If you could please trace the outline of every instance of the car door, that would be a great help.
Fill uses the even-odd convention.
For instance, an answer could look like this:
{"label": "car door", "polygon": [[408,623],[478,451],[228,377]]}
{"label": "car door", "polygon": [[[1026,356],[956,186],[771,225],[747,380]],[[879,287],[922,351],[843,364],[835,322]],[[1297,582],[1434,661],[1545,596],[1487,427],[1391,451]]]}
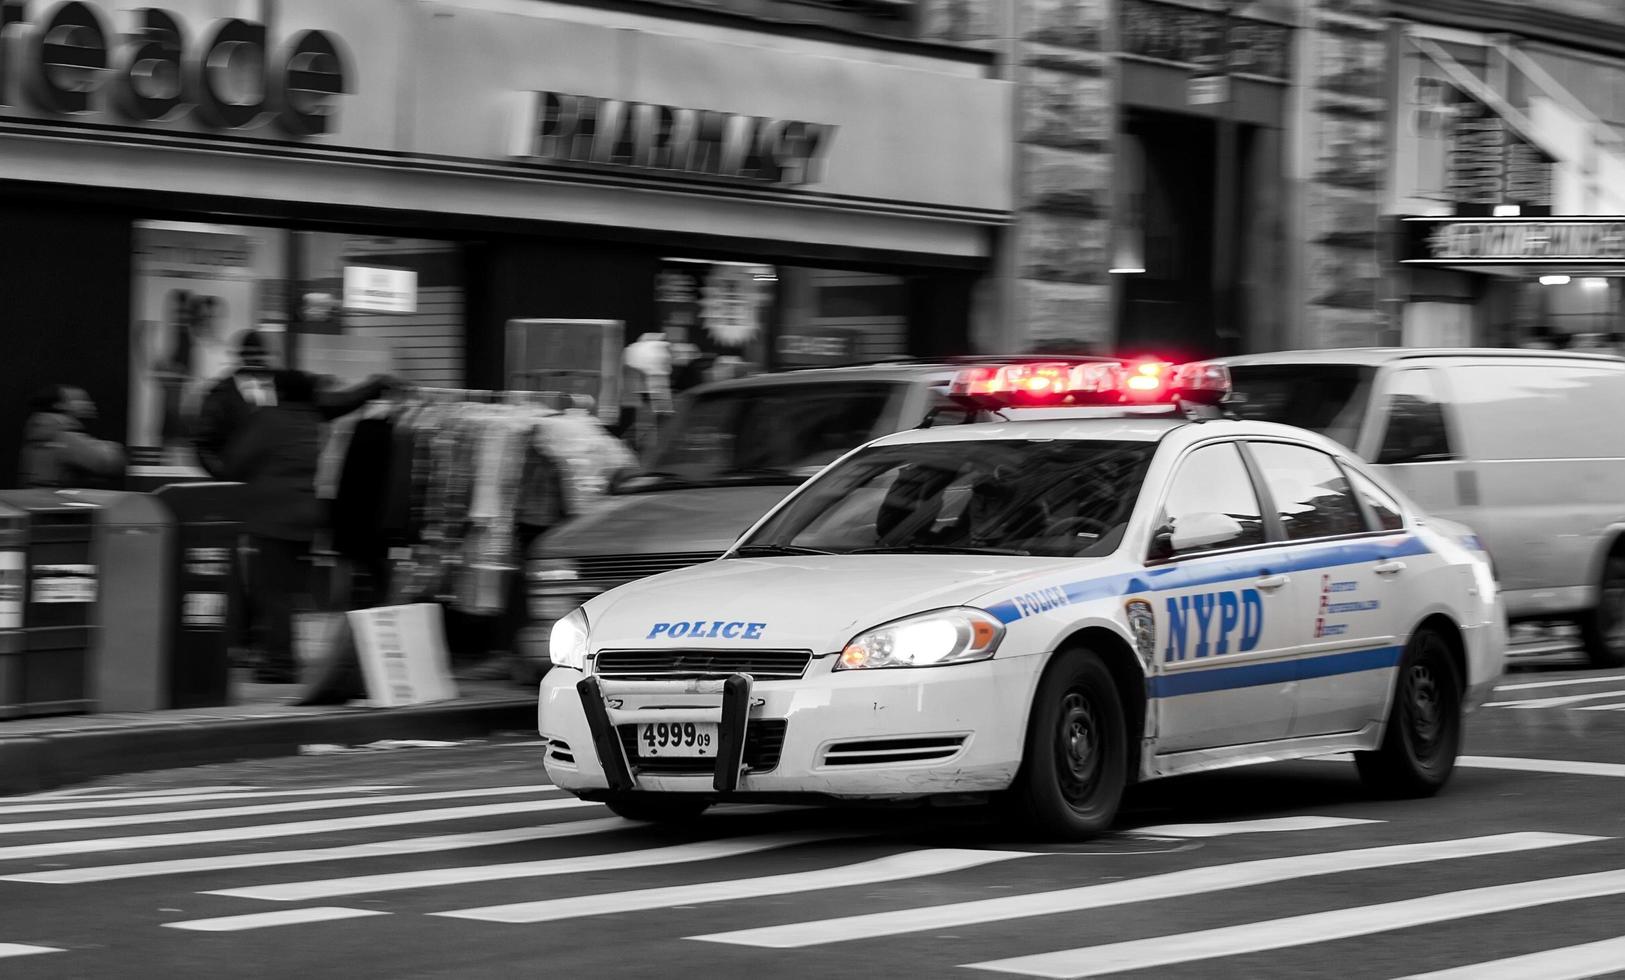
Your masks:
{"label": "car door", "polygon": [[1153,524],[1157,529],[1142,586],[1128,601],[1149,603],[1155,624],[1155,658],[1149,686],[1159,755],[1286,738],[1291,721],[1294,686],[1291,657],[1302,630],[1296,576],[1284,571],[1285,551],[1270,540],[1267,517],[1242,450],[1234,440],[1194,446],[1176,465]]}
{"label": "car door", "polygon": [[1257,440],[1247,443],[1284,538],[1291,543],[1293,566],[1299,569],[1303,587],[1296,600],[1304,603],[1303,633],[1296,647],[1296,709],[1290,732],[1293,737],[1352,732],[1380,718],[1400,640],[1396,634],[1405,627],[1395,619],[1410,604],[1397,601],[1405,587],[1407,560],[1417,561],[1398,514],[1398,505],[1371,481],[1346,469],[1330,454],[1303,444]]}

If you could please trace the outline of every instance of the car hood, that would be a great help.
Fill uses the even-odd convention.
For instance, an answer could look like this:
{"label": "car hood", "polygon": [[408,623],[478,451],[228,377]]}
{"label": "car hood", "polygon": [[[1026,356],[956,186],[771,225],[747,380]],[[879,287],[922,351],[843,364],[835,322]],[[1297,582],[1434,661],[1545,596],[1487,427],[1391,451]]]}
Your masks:
{"label": "car hood", "polygon": [[542,536],[533,554],[552,557],[693,552],[722,552],[765,513],[796,488],[782,483],[770,485],[743,485],[672,490],[609,496],[591,511],[565,523]]}
{"label": "car hood", "polygon": [[[717,560],[643,579],[594,598],[586,606],[593,650],[615,648],[676,649],[694,644],[694,624],[704,622],[704,646],[724,648],[792,648],[827,653],[840,649],[856,632],[920,611],[972,603],[983,597],[1000,598],[1024,580],[1050,575],[1069,564],[1076,568],[1080,562],[999,556],[955,555],[829,555]],[[688,623],[675,639],[669,635],[676,623]],[[732,639],[723,632],[731,623],[745,624],[732,630]]]}

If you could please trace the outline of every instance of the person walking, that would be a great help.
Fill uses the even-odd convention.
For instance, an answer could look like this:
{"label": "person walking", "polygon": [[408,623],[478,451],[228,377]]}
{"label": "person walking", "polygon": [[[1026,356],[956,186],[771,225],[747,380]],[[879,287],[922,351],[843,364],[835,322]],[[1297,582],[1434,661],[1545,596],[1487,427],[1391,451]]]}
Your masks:
{"label": "person walking", "polygon": [[30,403],[30,415],[26,422],[19,467],[20,485],[26,488],[110,488],[123,471],[125,458],[123,447],[116,442],[98,439],[86,432],[86,423],[97,419],[96,405],[82,388],[53,384],[37,393]]}
{"label": "person walking", "polygon": [[293,618],[297,599],[310,594],[308,559],[323,514],[316,487],[324,418],[318,408],[314,377],[299,371],[276,371],[268,377],[274,387],[274,402],[252,411],[222,457],[222,477],[243,483],[244,526],[255,554],[251,567],[252,591],[263,618],[263,648],[254,680],[264,683],[297,683],[299,679],[293,644]]}

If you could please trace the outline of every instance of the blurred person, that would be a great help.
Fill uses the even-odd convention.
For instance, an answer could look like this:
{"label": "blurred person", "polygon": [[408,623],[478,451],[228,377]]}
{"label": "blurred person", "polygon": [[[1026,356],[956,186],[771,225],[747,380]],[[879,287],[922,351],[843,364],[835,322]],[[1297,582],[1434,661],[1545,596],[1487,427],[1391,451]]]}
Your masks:
{"label": "blurred person", "polygon": [[97,439],[86,431],[86,423],[98,418],[97,408],[84,389],[62,385],[53,385],[39,391],[30,402],[30,415],[25,425],[24,444],[20,455],[19,476],[21,486],[28,488],[109,488],[122,473],[125,460],[124,448],[117,442]]}
{"label": "blurred person", "polygon": [[255,408],[274,405],[276,401],[270,350],[262,333],[251,329],[245,333],[237,348],[238,367],[213,385],[203,400],[193,440],[200,465],[215,479],[226,479],[225,455]]}

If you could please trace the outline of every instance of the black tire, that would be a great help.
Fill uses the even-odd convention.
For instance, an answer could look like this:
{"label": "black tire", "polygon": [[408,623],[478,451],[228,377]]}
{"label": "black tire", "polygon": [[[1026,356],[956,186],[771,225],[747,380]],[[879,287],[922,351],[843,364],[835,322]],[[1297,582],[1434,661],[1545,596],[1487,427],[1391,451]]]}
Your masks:
{"label": "black tire", "polygon": [[711,806],[711,800],[702,796],[672,793],[639,793],[604,800],[606,806],[615,814],[625,819],[648,823],[667,824],[681,823],[694,820]]}
{"label": "black tire", "polygon": [[1447,638],[1436,630],[1424,628],[1411,637],[1400,660],[1387,726],[1379,749],[1355,754],[1358,772],[1365,785],[1380,796],[1398,798],[1414,798],[1434,795],[1447,783],[1454,768],[1461,741],[1462,725],[1462,687]]}
{"label": "black tire", "polygon": [[1592,666],[1614,668],[1625,666],[1625,553],[1615,551],[1606,558],[1599,586],[1598,605],[1578,619],[1584,649]]}
{"label": "black tire", "polygon": [[1107,831],[1113,823],[1126,786],[1129,751],[1124,709],[1111,673],[1098,656],[1084,649],[1059,653],[1040,681],[1029,720],[1022,767],[1005,800],[1012,817],[1043,838],[1054,840],[1082,840]]}

